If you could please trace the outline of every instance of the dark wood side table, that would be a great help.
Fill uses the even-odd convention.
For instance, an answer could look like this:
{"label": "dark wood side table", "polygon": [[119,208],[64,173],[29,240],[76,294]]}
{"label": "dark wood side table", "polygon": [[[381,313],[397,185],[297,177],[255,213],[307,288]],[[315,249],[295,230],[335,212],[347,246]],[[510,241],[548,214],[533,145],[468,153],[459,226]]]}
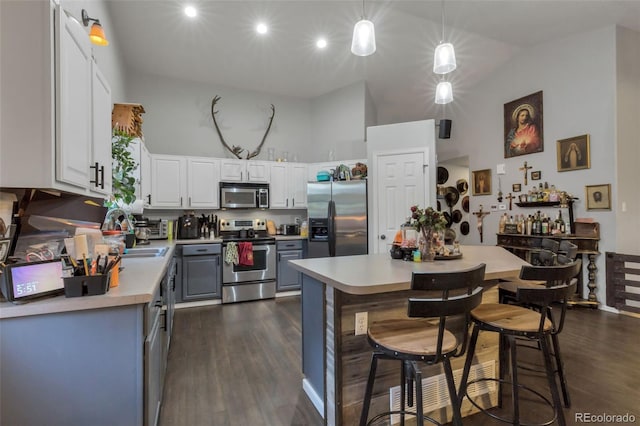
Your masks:
{"label": "dark wood side table", "polygon": [[[507,249],[516,255],[529,262],[531,261],[531,254],[540,250],[540,240],[544,238],[548,238],[560,241],[566,240],[578,246],[578,257],[582,259],[585,255],[588,260],[587,264],[588,276],[589,280],[587,286],[589,293],[586,299],[583,296],[583,277],[581,273],[578,277],[578,289],[575,297],[569,304],[588,306],[595,308],[599,305],[595,292],[596,287],[596,275],[597,269],[595,261],[596,257],[600,253],[598,249],[599,235],[592,231],[591,236],[571,235],[552,235],[548,236],[536,235],[508,234],[497,233],[497,245]],[[594,224],[594,229],[597,229],[597,224]]]}

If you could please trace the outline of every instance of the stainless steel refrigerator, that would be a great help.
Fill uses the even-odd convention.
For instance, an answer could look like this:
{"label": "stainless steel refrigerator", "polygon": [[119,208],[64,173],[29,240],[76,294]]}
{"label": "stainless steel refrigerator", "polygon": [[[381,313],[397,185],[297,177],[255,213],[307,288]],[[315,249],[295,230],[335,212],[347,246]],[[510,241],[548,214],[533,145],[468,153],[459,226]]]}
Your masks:
{"label": "stainless steel refrigerator", "polygon": [[367,180],[353,180],[351,181],[316,182],[307,183],[308,219],[309,232],[308,241],[308,257],[312,258],[368,254],[367,217]]}

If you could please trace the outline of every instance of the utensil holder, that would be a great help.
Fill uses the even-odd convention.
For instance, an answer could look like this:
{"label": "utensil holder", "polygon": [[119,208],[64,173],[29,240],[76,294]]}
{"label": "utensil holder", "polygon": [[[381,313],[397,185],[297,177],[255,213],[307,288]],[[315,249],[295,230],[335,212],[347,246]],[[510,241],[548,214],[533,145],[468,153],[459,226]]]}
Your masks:
{"label": "utensil holder", "polygon": [[106,274],[87,276],[81,276],[65,277],[63,278],[65,294],[65,297],[75,297],[99,295],[105,294],[109,289],[109,285],[111,277],[111,272]]}

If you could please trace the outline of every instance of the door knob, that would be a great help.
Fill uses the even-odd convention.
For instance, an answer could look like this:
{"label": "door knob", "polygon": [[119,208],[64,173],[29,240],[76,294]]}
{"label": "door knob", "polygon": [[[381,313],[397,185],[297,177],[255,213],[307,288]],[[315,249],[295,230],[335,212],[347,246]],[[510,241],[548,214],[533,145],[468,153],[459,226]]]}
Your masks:
{"label": "door knob", "polygon": [[386,239],[386,235],[384,234],[380,236],[381,241],[382,240],[385,240]]}

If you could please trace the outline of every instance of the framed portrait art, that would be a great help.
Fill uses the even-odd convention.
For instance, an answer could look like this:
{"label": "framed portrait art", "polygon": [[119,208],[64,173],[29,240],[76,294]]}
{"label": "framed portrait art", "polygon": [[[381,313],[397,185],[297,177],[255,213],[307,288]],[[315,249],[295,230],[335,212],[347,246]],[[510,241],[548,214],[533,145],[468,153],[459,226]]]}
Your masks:
{"label": "framed portrait art", "polygon": [[543,91],[534,93],[504,104],[504,158],[510,158],[516,156],[540,152],[543,152]]}
{"label": "framed portrait art", "polygon": [[513,184],[512,187],[512,192],[521,192],[521,184],[517,183],[519,184]]}
{"label": "framed portrait art", "polygon": [[491,195],[491,169],[485,169],[483,170],[472,171],[473,185],[473,190],[472,195]]}
{"label": "framed portrait art", "polygon": [[586,191],[586,210],[611,210],[611,184],[602,184],[600,185],[588,185],[585,187]]}
{"label": "framed portrait art", "polygon": [[588,134],[583,135],[557,141],[557,166],[559,172],[569,171],[590,168],[590,139]]}

